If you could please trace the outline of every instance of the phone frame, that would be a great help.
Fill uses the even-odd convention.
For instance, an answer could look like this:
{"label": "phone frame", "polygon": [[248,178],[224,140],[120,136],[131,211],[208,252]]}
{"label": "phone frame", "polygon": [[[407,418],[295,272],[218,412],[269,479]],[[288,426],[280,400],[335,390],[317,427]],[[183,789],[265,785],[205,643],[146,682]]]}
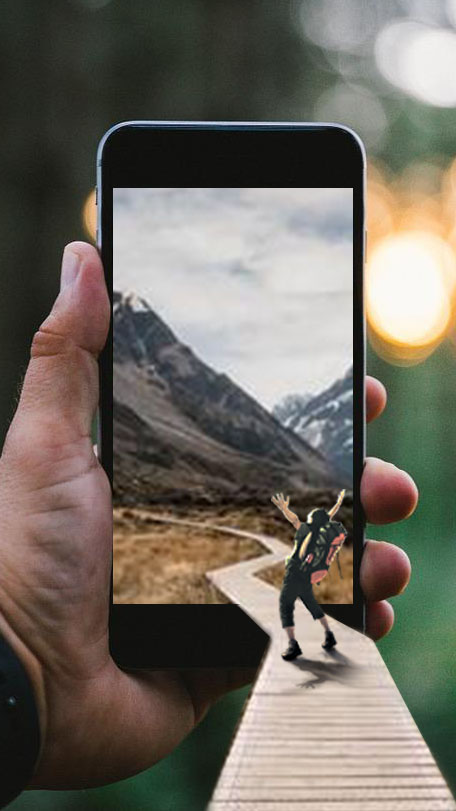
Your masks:
{"label": "phone frame", "polygon": [[[365,518],[360,499],[360,482],[365,460],[365,354],[366,338],[363,275],[365,244],[365,202],[366,163],[364,146],[358,135],[344,125],[329,123],[260,122],[138,121],[121,122],[111,127],[100,140],[97,153],[97,246],[101,255],[112,308],[113,280],[113,189],[121,187],[248,187],[353,188],[353,365],[354,407],[353,512],[359,519],[353,524],[354,574],[354,603],[349,605],[324,604],[325,613],[360,631],[365,632],[365,605],[359,581],[360,564],[364,545]],[[110,651],[116,662],[125,668],[240,667],[257,667],[269,642],[268,633],[237,605],[113,605],[111,576],[109,624]],[[100,401],[98,416],[98,454],[112,485],[113,477],[113,328],[111,319],[108,339],[99,359]]]}

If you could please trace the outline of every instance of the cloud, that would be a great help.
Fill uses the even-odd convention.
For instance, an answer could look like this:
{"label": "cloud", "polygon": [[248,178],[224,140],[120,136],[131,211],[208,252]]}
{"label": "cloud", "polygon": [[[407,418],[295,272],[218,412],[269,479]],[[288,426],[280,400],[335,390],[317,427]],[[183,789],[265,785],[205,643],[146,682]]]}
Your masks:
{"label": "cloud", "polygon": [[179,336],[207,362],[230,375],[269,407],[289,391],[318,391],[345,371],[352,361],[352,189],[119,189],[114,192],[114,288],[131,289],[144,296]]}

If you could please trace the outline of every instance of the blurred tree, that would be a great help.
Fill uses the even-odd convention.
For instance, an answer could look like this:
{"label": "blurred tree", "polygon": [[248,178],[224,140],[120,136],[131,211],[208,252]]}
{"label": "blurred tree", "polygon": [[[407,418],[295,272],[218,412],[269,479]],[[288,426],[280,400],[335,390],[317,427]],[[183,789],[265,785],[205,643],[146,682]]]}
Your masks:
{"label": "blurred tree", "polygon": [[[60,256],[65,242],[85,238],[81,218],[82,206],[95,181],[95,151],[101,135],[113,123],[127,119],[314,120],[323,98],[328,116],[339,98],[351,100],[337,117],[369,137],[368,110],[385,112],[385,129],[368,150],[396,175],[413,161],[434,156],[444,165],[454,152],[455,109],[428,106],[391,88],[375,68],[374,47],[379,28],[390,18],[414,16],[430,24],[451,27],[451,5],[400,0],[368,5],[364,0],[288,0],[176,0],[172,3],[153,3],[148,0],[3,0],[0,33],[1,150],[0,237],[0,354],[2,381],[0,392],[0,437],[3,441],[26,364],[32,335],[49,311],[58,289]],[[369,432],[369,451],[404,466],[415,476],[422,492],[420,510],[408,521],[381,531],[371,527],[373,537],[385,536],[405,546],[415,567],[412,583],[405,595],[394,600],[399,613],[395,632],[379,646],[422,731],[455,789],[456,769],[451,760],[456,733],[452,594],[455,565],[452,476],[456,449],[452,415],[455,401],[454,359],[447,347],[442,347],[421,366],[403,370],[388,365],[369,352],[368,370],[386,382],[391,396],[388,412]],[[195,811],[208,795],[203,773],[214,783],[221,760],[206,762],[206,753],[216,746],[225,752],[245,696],[237,694],[225,704],[226,714],[214,710],[198,733],[183,748],[189,769],[171,758],[152,771],[121,786],[91,792],[23,795],[12,808],[152,807],[157,811]],[[170,793],[155,798],[156,781]]]}

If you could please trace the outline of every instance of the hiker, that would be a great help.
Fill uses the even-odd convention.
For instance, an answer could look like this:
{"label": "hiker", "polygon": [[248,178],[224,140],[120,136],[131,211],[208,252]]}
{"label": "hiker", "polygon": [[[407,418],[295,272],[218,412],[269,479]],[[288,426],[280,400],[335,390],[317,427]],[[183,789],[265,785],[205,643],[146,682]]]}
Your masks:
{"label": "hiker", "polygon": [[346,491],[342,489],[335,504],[330,511],[318,507],[310,511],[305,522],[301,522],[298,516],[289,509],[289,496],[285,499],[282,493],[272,496],[271,500],[296,529],[294,550],[286,559],[286,569],[279,600],[281,623],[288,636],[288,645],[282,654],[283,659],[289,661],[294,659],[302,653],[300,646],[296,639],[293,619],[295,601],[299,597],[314,619],[319,619],[325,631],[325,640],[321,647],[328,651],[337,644],[334,635],[329,626],[327,618],[313,593],[312,584],[325,576],[331,562],[336,556],[347,533],[342,524],[335,523],[336,530],[332,534],[332,554],[328,555],[325,562],[315,565],[318,554],[319,531],[332,520],[342,503]]}

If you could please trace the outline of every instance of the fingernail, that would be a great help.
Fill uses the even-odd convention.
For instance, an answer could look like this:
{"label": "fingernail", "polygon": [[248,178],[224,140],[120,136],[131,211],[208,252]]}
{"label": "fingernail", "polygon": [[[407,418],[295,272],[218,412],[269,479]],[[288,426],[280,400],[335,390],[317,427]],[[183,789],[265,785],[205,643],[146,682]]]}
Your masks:
{"label": "fingernail", "polygon": [[63,254],[61,270],[60,289],[62,289],[73,283],[77,277],[79,269],[80,269],[81,261],[80,255],[76,253],[70,248],[66,247]]}

